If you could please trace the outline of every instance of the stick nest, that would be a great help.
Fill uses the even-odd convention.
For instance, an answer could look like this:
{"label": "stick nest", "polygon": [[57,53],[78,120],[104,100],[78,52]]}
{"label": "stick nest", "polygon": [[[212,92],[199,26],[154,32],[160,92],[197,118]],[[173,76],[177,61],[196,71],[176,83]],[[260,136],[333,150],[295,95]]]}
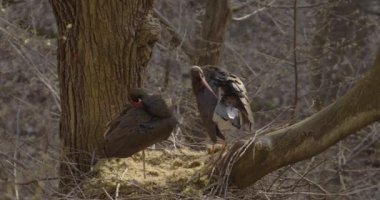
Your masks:
{"label": "stick nest", "polygon": [[201,197],[204,189],[210,183],[209,175],[210,169],[208,152],[201,151],[197,151],[185,148],[174,150],[146,150],[146,178],[144,179],[142,158],[141,153],[136,154],[129,158],[117,159],[106,159],[98,161],[94,169],[95,175],[84,183],[83,187],[83,191],[87,197],[96,198],[139,198],[167,199],[170,198]]}

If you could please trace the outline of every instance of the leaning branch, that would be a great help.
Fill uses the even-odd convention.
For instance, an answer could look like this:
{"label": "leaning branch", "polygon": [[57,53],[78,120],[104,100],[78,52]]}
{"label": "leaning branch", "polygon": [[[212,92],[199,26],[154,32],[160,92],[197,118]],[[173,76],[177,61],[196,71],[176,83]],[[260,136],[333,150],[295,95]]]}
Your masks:
{"label": "leaning branch", "polygon": [[[345,95],[329,106],[308,118],[286,128],[260,135],[250,141],[244,141],[234,144],[224,156],[220,165],[223,165],[218,169],[226,169],[228,164],[232,166],[231,172],[228,174],[232,184],[242,187],[250,186],[267,174],[279,168],[314,156],[322,152],[340,140],[355,132],[380,119],[380,78],[380,53],[379,53],[374,65],[367,75],[357,83],[357,85]],[[237,155],[236,151],[240,153],[236,159],[232,158]]]}

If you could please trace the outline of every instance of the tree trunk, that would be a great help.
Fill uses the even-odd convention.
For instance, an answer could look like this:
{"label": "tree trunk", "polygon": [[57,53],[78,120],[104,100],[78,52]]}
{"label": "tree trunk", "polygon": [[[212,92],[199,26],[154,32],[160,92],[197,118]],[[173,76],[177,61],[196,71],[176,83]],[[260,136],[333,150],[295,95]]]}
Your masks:
{"label": "tree trunk", "polygon": [[219,63],[220,55],[222,51],[225,35],[227,28],[229,22],[231,18],[231,10],[229,6],[228,0],[209,0],[205,1],[199,1],[200,4],[205,4],[205,14],[202,18],[202,22],[198,30],[201,34],[194,36],[197,38],[192,40],[193,45],[185,39],[176,31],[175,27],[171,24],[169,20],[164,17],[158,10],[155,10],[155,16],[160,19],[161,23],[165,25],[172,36],[172,42],[174,46],[180,45],[185,54],[193,61],[193,64],[204,65],[214,65]]}
{"label": "tree trunk", "polygon": [[154,0],[123,1],[92,0],[50,0],[58,25],[58,69],[61,97],[61,105],[62,109],[60,125],[60,135],[62,143],[62,157],[64,162],[60,167],[61,183],[68,187],[73,187],[74,179],[90,169],[91,160],[93,155],[102,154],[99,150],[102,144],[105,125],[115,113],[119,112],[126,101],[129,88],[140,86],[143,80],[143,72],[151,56],[152,48],[160,33],[160,26],[153,19],[151,14]]}
{"label": "tree trunk", "polygon": [[[189,58],[192,62],[193,65],[215,65],[219,64],[221,51],[222,52],[225,34],[231,17],[231,11],[229,7],[228,0],[209,0],[205,1],[199,1],[199,3],[205,4],[205,14],[202,18],[202,23],[198,30],[201,34],[194,37],[197,37],[190,42],[182,37],[176,30],[174,26],[157,10],[155,10],[155,16],[160,19],[161,23],[166,26],[173,38],[171,42],[176,46],[181,45],[182,50]],[[207,138],[204,132],[200,132],[193,128],[190,129],[186,127],[198,127],[202,123],[199,117],[189,116],[188,114],[187,118],[191,118],[194,120],[187,120],[188,125],[183,127],[186,132],[190,132],[190,137],[185,136],[189,143],[198,143],[203,141]],[[170,70],[168,67],[166,71]],[[189,95],[187,92],[185,95]]]}
{"label": "tree trunk", "polygon": [[230,20],[231,16],[231,11],[228,4],[228,0],[207,0],[206,3],[206,8],[205,15],[202,22],[202,36],[200,40],[198,40],[198,46],[201,52],[198,56],[198,60],[194,62],[199,65],[214,65],[219,63],[220,56],[222,49],[227,26]]}
{"label": "tree trunk", "polygon": [[[367,75],[350,91],[345,95],[319,112],[306,119],[286,128],[258,136],[254,139],[248,141],[235,143],[221,161],[220,166],[222,177],[229,177],[233,184],[242,187],[249,186],[267,174],[279,168],[311,157],[320,153],[340,140],[372,123],[380,120],[380,53],[378,53],[377,58],[374,65]],[[222,174],[227,172],[232,168],[230,175]]]}

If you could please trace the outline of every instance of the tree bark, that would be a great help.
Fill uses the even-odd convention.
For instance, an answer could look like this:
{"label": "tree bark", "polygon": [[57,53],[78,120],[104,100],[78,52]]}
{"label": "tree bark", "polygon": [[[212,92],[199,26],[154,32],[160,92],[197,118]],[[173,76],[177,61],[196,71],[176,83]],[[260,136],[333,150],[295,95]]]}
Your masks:
{"label": "tree bark", "polygon": [[50,0],[58,25],[58,70],[60,87],[62,111],[60,125],[60,136],[62,143],[62,157],[65,162],[61,165],[60,172],[62,178],[60,183],[71,187],[74,179],[90,169],[91,160],[93,155],[103,153],[98,150],[102,143],[106,123],[110,120],[113,114],[119,112],[127,99],[127,93],[130,88],[142,85],[144,70],[151,56],[152,48],[160,33],[160,26],[152,17],[153,0],[123,1],[91,0]]}
{"label": "tree bark", "polygon": [[218,64],[220,59],[220,55],[222,51],[225,35],[229,22],[231,18],[231,10],[229,6],[228,0],[208,0],[206,1],[198,1],[201,3],[205,3],[205,14],[202,18],[202,23],[199,29],[200,35],[196,35],[196,39],[192,41],[193,45],[180,35],[172,24],[156,9],[154,13],[156,17],[160,19],[161,23],[166,26],[168,30],[172,36],[172,43],[176,46],[180,45],[185,54],[192,60],[194,64],[201,65],[213,65]]}
{"label": "tree bark", "polygon": [[373,67],[363,79],[359,81],[353,89],[333,103],[314,115],[291,126],[269,133],[260,135],[251,140],[234,144],[229,151],[225,154],[220,166],[224,173],[229,166],[233,166],[229,178],[233,184],[241,187],[245,187],[253,184],[262,177],[271,172],[281,167],[309,158],[322,152],[332,145],[350,135],[370,124],[380,119],[380,53],[378,53],[377,58]]}
{"label": "tree bark", "polygon": [[220,57],[222,49],[227,26],[230,20],[231,16],[231,11],[229,7],[228,0],[207,0],[206,3],[206,8],[205,15],[202,22],[202,36],[200,40],[198,40],[198,46],[202,53],[198,55],[198,59],[195,63],[199,65],[214,65],[219,63]]}

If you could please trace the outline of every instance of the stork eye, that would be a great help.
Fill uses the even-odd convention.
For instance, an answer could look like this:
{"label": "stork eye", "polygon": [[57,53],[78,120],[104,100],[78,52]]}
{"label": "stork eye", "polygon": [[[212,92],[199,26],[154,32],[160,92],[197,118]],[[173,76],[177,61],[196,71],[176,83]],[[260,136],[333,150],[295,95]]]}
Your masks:
{"label": "stork eye", "polygon": [[141,99],[137,97],[138,98],[135,97],[133,98],[132,99],[133,102],[137,102],[141,101]]}
{"label": "stork eye", "polygon": [[128,96],[129,101],[134,102],[138,102],[139,100],[139,98],[134,96]]}

